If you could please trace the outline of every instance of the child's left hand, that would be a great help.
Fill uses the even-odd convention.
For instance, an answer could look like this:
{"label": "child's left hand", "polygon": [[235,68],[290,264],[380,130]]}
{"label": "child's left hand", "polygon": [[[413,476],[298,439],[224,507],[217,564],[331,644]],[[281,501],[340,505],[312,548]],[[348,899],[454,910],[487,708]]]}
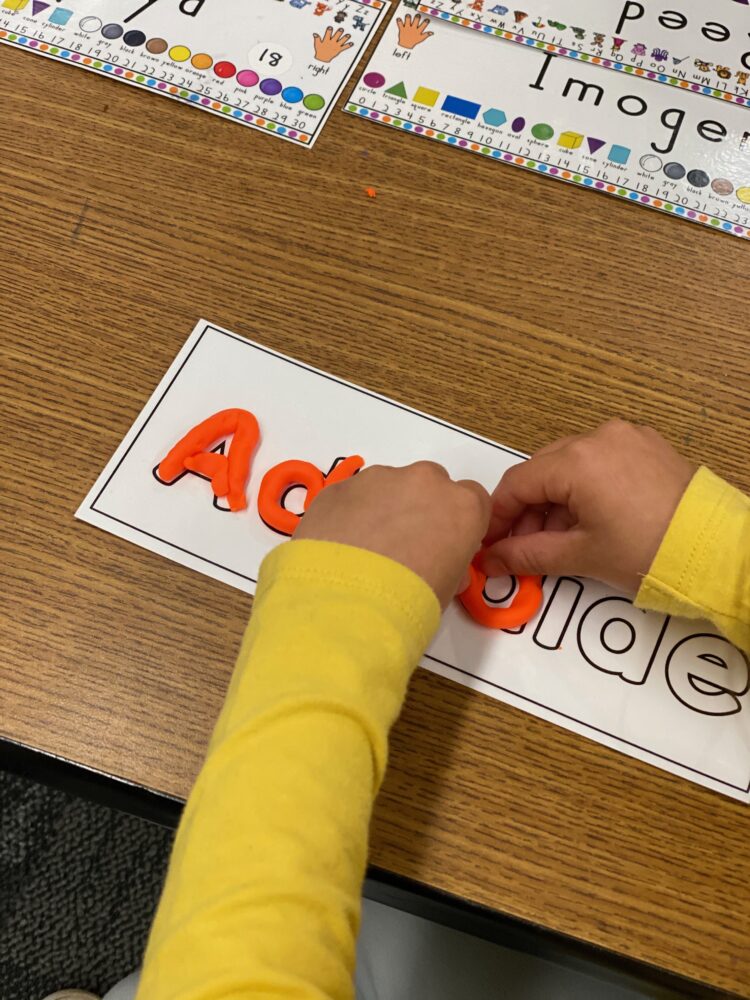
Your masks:
{"label": "child's left hand", "polygon": [[347,481],[326,487],[310,505],[294,535],[294,539],[317,539],[349,544],[381,554],[401,563],[422,577],[436,593],[442,607],[446,607],[464,581],[467,569],[489,526],[490,496],[480,484],[471,480],[453,481],[442,466],[429,462],[419,462],[403,468],[369,466]]}

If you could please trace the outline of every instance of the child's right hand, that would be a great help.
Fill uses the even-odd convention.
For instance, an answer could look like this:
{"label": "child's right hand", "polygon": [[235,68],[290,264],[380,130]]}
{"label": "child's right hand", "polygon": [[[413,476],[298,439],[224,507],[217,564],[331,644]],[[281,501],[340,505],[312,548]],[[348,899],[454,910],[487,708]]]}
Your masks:
{"label": "child's right hand", "polygon": [[493,494],[493,509],[482,566],[489,575],[552,575],[569,574],[593,577],[634,595],[652,563],[672,517],[696,469],[658,434],[648,428],[614,420],[587,434],[567,438],[544,447],[527,461],[508,469]]}

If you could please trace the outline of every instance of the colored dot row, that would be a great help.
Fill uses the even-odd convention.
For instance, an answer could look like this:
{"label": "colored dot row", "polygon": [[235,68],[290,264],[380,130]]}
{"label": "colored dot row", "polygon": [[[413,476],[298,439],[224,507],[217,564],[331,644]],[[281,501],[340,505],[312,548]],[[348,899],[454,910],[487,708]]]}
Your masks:
{"label": "colored dot row", "polygon": [[325,107],[325,100],[318,94],[305,95],[298,86],[285,86],[273,77],[261,79],[258,73],[250,69],[237,70],[235,64],[227,60],[214,61],[208,53],[193,53],[186,45],[170,45],[165,39],[157,37],[148,39],[144,32],[138,29],[125,30],[122,25],[115,23],[103,24],[100,18],[89,14],[80,20],[79,28],[89,34],[100,32],[108,41],[121,40],[127,47],[138,48],[145,45],[146,50],[153,55],[167,54],[172,61],[178,63],[190,61],[191,66],[196,70],[205,71],[212,68],[216,77],[223,80],[235,78],[235,83],[244,88],[251,88],[259,85],[260,92],[269,97],[279,95],[288,104],[302,103],[308,111],[318,111]]}
{"label": "colored dot row", "polygon": [[645,154],[640,161],[640,166],[645,172],[653,174],[661,171],[668,179],[674,181],[686,179],[687,183],[696,188],[704,188],[710,184],[713,193],[721,197],[726,197],[735,193],[738,200],[744,204],[750,204],[750,186],[741,186],[735,190],[735,186],[732,181],[723,177],[711,178],[703,169],[697,168],[687,169],[682,163],[675,161],[664,163],[661,157],[651,154]]}
{"label": "colored dot row", "polygon": [[720,220],[682,206],[675,206],[658,198],[636,192],[534,160],[497,150],[429,128],[360,107],[350,103],[346,109],[361,116],[379,120],[385,124],[474,151],[502,161],[525,167],[573,183],[603,191],[699,222],[750,238],[750,229],[730,222]]}
{"label": "colored dot row", "polygon": [[309,143],[309,136],[302,132],[213,100],[126,69],[67,50],[8,32],[0,29],[0,38],[41,51],[60,58],[100,71],[114,75],[182,99],[214,111],[219,112],[269,130],[302,143]]}

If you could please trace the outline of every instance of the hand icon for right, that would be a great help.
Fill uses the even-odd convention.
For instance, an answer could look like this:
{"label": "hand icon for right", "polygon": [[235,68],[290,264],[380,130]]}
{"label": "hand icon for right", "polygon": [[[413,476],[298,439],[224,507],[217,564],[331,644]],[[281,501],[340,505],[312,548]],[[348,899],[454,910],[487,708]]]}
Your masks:
{"label": "hand icon for right", "polygon": [[399,38],[399,46],[408,49],[412,49],[433,35],[433,33],[426,30],[430,23],[429,18],[422,18],[418,15],[408,15],[403,19],[397,19]]}
{"label": "hand icon for right", "polygon": [[313,37],[315,54],[314,58],[318,61],[329,63],[343,52],[353,47],[350,37],[341,27],[335,33],[329,25],[326,29],[322,37],[315,33]]}

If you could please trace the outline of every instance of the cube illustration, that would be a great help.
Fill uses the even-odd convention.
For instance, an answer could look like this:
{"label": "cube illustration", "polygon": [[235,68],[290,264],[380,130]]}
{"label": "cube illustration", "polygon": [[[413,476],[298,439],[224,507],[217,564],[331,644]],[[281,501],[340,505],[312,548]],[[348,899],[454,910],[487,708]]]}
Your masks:
{"label": "cube illustration", "polygon": [[578,133],[571,131],[562,132],[557,143],[561,147],[573,150],[573,149],[577,149],[583,144],[584,136]]}

